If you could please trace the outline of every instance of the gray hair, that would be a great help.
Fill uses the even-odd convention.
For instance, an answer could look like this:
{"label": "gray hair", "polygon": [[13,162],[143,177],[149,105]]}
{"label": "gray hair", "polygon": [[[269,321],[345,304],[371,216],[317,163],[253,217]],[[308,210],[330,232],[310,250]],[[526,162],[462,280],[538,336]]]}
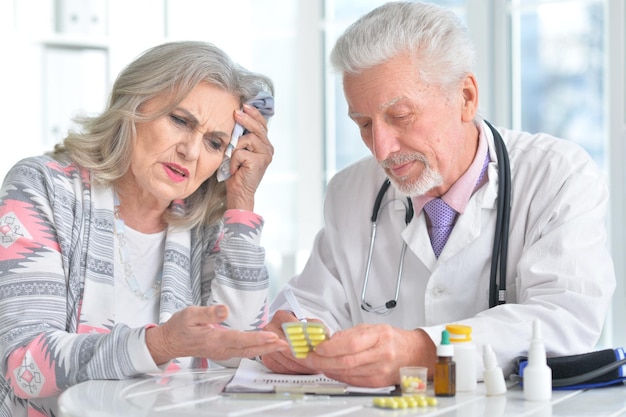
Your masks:
{"label": "gray hair", "polygon": [[383,63],[402,53],[410,53],[419,69],[420,78],[428,84],[449,87],[456,85],[468,74],[474,70],[475,50],[466,28],[452,11],[436,5],[418,2],[389,2],[373,10],[356,21],[339,37],[331,53],[330,59],[333,66],[345,74],[357,74],[364,70]]}
{"label": "gray hair", "polygon": [[[94,182],[110,185],[123,176],[130,167],[137,123],[154,120],[170,112],[201,82],[207,82],[239,98],[241,104],[251,99],[260,91],[267,91],[273,95],[273,83],[269,78],[249,71],[233,62],[222,50],[209,43],[193,41],[167,43],[148,49],[122,71],[115,81],[107,107],[103,113],[94,117],[80,117],[75,120],[82,128],[82,132],[71,132],[62,144],[56,145],[53,155],[59,157],[65,153],[78,164],[90,170]],[[185,208],[181,211],[176,204],[166,213],[165,220],[170,224],[186,228],[213,224],[221,218],[225,210],[226,186],[213,175],[185,200]],[[154,114],[141,114],[140,110],[143,104],[159,95],[167,98],[167,104]]]}

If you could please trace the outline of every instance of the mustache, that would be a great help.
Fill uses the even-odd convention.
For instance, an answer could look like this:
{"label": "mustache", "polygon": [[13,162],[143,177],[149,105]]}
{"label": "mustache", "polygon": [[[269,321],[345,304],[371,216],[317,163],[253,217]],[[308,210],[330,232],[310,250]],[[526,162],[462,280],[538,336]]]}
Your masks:
{"label": "mustache", "polygon": [[379,163],[383,169],[387,169],[393,166],[413,161],[418,161],[423,163],[426,167],[430,166],[428,159],[423,154],[419,153],[411,153],[409,154],[406,153],[402,154],[398,154],[392,155],[386,159]]}

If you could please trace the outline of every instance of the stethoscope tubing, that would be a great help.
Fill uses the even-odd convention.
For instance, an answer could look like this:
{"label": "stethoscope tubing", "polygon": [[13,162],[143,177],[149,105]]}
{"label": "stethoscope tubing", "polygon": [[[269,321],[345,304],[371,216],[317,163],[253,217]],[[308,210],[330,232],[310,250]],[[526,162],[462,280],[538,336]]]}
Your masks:
{"label": "stethoscope tubing", "polygon": [[[377,195],[374,205],[371,218],[371,228],[370,243],[369,247],[364,280],[362,287],[361,298],[361,308],[366,311],[382,315],[388,315],[392,309],[396,307],[399,295],[403,270],[404,260],[407,248],[406,242],[403,242],[398,268],[398,272],[394,294],[394,298],[377,307],[373,306],[366,301],[366,293],[369,279],[377,229],[377,218],[381,208],[383,198],[390,185],[390,180],[386,178]],[[414,211],[411,199],[407,197],[405,208],[405,224],[408,225],[414,216]],[[385,203],[385,205],[392,203],[393,199]]]}
{"label": "stethoscope tubing", "polygon": [[[510,163],[507,151],[501,136],[499,133],[489,122],[485,122],[492,132],[494,140],[494,144],[498,161],[498,188],[497,209],[496,228],[492,253],[490,276],[489,299],[489,308],[494,307],[497,305],[506,303],[506,274],[510,216],[510,202],[511,184]],[[498,269],[501,276],[498,277]]]}

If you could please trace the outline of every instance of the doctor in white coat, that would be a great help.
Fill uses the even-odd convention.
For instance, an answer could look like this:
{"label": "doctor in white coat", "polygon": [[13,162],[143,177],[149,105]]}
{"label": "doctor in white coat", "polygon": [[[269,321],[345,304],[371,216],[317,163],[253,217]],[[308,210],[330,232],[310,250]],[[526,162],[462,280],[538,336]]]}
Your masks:
{"label": "doctor in white coat", "polygon": [[[576,354],[593,351],[600,334],[615,285],[614,269],[606,241],[607,187],[602,173],[587,154],[575,144],[546,135],[498,129],[509,153],[512,185],[505,304],[489,308],[489,280],[497,210],[499,165],[492,132],[478,113],[478,87],[472,69],[475,53],[464,28],[452,12],[437,6],[417,3],[387,3],[360,19],[340,37],[331,55],[332,62],[343,74],[344,91],[351,118],[359,127],[363,141],[373,154],[337,174],[329,183],[325,203],[325,226],[317,235],[311,256],[302,273],[288,283],[308,317],[323,321],[334,334],[305,359],[294,359],[287,351],[264,355],[261,360],[274,371],[284,373],[322,372],[336,379],[358,385],[379,386],[399,383],[398,368],[408,365],[428,366],[432,374],[442,330],[447,323],[471,325],[473,341],[478,345],[491,344],[506,374],[512,370],[514,358],[527,353],[533,320],[540,319],[548,356]],[[456,210],[452,232],[438,257],[431,243],[432,222],[422,207],[438,196]],[[363,296],[374,202],[385,177],[392,181],[380,209],[368,284]],[[282,335],[281,323],[296,320],[281,292],[273,304],[274,317],[266,328]],[[407,245],[397,301],[395,291],[403,243]],[[416,212],[408,224],[404,222],[408,195]],[[477,354],[477,374],[481,376],[482,362]],[[397,305],[391,309],[383,305],[392,299]]]}

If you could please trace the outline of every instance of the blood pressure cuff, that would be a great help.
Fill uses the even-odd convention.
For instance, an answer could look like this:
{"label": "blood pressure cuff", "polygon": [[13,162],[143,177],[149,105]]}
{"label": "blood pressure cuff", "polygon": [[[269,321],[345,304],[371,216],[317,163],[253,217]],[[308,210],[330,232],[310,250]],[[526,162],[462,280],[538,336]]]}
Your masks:
{"label": "blood pressure cuff", "polygon": [[[556,390],[571,390],[601,387],[621,383],[626,380],[626,355],[623,347],[614,349],[607,349],[583,354],[568,356],[548,358],[546,363],[552,370],[552,387]],[[515,364],[515,372],[523,385],[523,371],[527,364],[527,357],[518,357]]]}

